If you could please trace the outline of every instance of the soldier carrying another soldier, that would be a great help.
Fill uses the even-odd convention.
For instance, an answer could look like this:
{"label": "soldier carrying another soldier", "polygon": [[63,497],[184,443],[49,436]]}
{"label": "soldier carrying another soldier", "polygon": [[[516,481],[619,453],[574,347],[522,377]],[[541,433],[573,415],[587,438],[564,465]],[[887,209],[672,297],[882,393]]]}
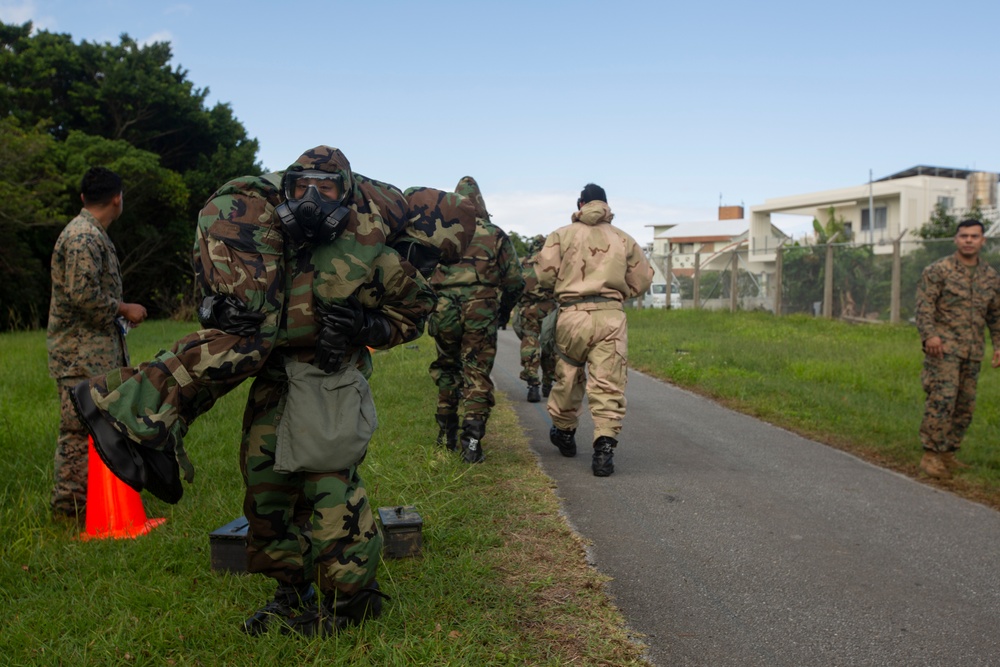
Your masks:
{"label": "soldier carrying another soldier", "polygon": [[439,429],[437,443],[453,451],[458,447],[459,403],[464,407],[461,441],[463,459],[469,463],[481,463],[485,458],[481,443],[494,400],[491,373],[495,360],[498,326],[506,323],[523,287],[521,272],[512,242],[504,231],[492,223],[478,185],[472,177],[466,175],[459,182],[455,192],[475,202],[477,211],[476,232],[462,259],[454,264],[439,267],[430,280],[438,296],[437,307],[428,322],[428,333],[436,339],[437,357],[428,369],[438,388],[436,419]]}

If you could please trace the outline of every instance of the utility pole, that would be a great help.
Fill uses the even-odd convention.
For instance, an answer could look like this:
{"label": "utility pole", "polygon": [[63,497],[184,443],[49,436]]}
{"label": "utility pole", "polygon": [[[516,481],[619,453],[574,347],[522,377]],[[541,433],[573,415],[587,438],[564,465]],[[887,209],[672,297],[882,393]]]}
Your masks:
{"label": "utility pole", "polygon": [[872,168],[869,171],[869,242],[873,244],[874,242],[875,214],[873,202],[873,181]]}

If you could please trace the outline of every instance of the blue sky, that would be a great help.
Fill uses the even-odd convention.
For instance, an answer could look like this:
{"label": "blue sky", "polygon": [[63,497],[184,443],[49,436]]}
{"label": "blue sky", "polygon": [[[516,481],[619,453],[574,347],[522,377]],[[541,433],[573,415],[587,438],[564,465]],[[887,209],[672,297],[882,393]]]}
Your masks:
{"label": "blue sky", "polygon": [[[618,224],[642,243],[653,240],[650,224],[714,220],[719,204],[753,206],[770,198],[857,185],[919,164],[1000,171],[1000,135],[997,130],[1000,1],[968,0],[964,3],[859,1],[833,3],[781,2],[545,2],[222,1],[0,0],[0,20],[72,35],[74,41],[116,42],[123,32],[141,42],[170,41],[175,59],[196,86],[210,89],[209,100],[227,102],[261,147],[259,158],[270,169],[283,169],[307,148],[323,143],[341,147],[357,172],[398,185],[450,189],[467,173],[478,179],[496,223],[520,234],[547,233],[568,222],[581,186],[591,180],[605,187]],[[786,219],[777,224],[798,237],[806,228],[802,220]]]}

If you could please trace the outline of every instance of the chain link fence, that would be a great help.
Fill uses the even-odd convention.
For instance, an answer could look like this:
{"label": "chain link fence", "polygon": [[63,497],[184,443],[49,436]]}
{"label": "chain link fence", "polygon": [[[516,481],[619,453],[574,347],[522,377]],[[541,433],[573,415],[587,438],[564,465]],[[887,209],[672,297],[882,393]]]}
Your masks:
{"label": "chain link fence", "polygon": [[[715,256],[709,266],[702,268],[696,263],[693,275],[681,275],[671,269],[668,256],[650,256],[664,275],[671,275],[680,288],[683,307],[719,310],[765,310],[783,315],[805,314],[868,322],[889,322],[912,321],[915,307],[916,289],[923,269],[930,264],[955,252],[954,240],[947,239],[884,241],[872,244],[846,243],[784,247],[777,251],[773,269],[750,271],[740,250],[726,253],[727,257]],[[1000,238],[988,238],[980,258],[1000,271]]]}

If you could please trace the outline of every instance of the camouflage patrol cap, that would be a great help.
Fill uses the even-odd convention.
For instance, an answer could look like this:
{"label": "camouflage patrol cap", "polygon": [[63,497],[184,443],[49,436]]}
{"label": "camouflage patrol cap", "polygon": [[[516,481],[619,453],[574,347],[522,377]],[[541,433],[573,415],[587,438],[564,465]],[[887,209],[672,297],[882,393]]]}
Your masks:
{"label": "camouflage patrol cap", "polygon": [[288,171],[317,170],[340,175],[349,199],[355,184],[349,161],[339,149],[323,145],[305,151],[294,163],[289,166]]}
{"label": "camouflage patrol cap", "polygon": [[475,204],[477,216],[488,220],[491,217],[485,205],[485,202],[478,184],[474,178],[470,176],[465,176],[460,179],[454,191],[462,196],[473,200]]}

